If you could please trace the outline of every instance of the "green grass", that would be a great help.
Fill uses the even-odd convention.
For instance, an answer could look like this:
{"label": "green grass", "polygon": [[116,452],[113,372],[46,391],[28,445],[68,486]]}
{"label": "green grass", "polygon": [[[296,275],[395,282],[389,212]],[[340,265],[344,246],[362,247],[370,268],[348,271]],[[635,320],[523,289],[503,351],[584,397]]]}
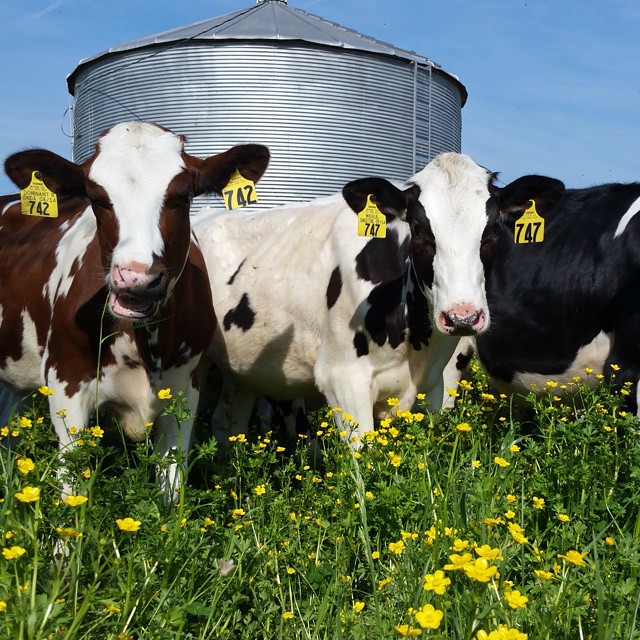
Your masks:
{"label": "green grass", "polygon": [[[0,638],[106,639],[244,638],[393,639],[404,633],[443,639],[640,639],[640,543],[640,448],[637,419],[621,410],[621,394],[582,386],[565,404],[555,397],[556,388],[512,406],[512,399],[489,394],[478,372],[461,388],[455,409],[441,414],[402,414],[384,421],[355,455],[340,436],[331,412],[316,415],[317,461],[313,466],[306,456],[307,440],[283,444],[274,434],[242,436],[218,451],[212,442],[201,443],[192,457],[190,477],[177,506],[164,507],[154,480],[157,461],[150,442],[124,447],[117,434],[86,431],[78,434],[83,443],[68,455],[68,469],[77,494],[89,499],[76,507],[60,502],[55,441],[41,396],[2,440],[0,475],[4,498],[0,518],[3,551],[0,567]],[[37,500],[25,503],[18,498],[27,486],[41,489]],[[128,517],[141,523],[137,531],[122,531],[115,522]],[[424,589],[426,576],[432,581],[446,583],[436,591]],[[474,563],[482,552],[494,558]]]}

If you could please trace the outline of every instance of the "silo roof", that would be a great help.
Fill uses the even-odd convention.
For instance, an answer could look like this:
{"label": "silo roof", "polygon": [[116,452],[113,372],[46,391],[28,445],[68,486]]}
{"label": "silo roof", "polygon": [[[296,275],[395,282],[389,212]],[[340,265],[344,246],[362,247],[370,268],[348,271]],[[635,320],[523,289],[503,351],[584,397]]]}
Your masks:
{"label": "silo roof", "polygon": [[466,102],[467,92],[464,86],[456,76],[443,70],[441,66],[426,57],[379,40],[289,5],[284,0],[263,0],[247,8],[117,45],[95,55],[82,59],[67,79],[69,91],[73,96],[75,80],[79,72],[102,58],[134,50],[163,45],[175,45],[193,41],[300,41],[326,46],[390,56],[428,66],[454,80],[461,90],[462,106]]}

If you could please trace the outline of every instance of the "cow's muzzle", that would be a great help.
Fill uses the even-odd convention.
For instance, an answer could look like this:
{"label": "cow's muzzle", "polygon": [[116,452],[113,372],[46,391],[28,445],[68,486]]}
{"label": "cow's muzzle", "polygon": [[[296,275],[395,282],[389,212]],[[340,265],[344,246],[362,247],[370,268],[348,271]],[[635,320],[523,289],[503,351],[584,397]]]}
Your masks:
{"label": "cow's muzzle", "polygon": [[109,280],[109,285],[111,292],[109,303],[112,313],[117,316],[130,319],[142,319],[151,317],[155,314],[161,302],[166,297],[168,280],[166,270],[162,269],[157,269],[149,273],[144,267],[128,265],[124,267],[116,265],[112,268]]}
{"label": "cow's muzzle", "polygon": [[447,311],[441,312],[438,319],[439,328],[444,334],[454,336],[470,336],[475,335],[483,331],[486,327],[486,316],[484,311],[469,305],[458,305]]}

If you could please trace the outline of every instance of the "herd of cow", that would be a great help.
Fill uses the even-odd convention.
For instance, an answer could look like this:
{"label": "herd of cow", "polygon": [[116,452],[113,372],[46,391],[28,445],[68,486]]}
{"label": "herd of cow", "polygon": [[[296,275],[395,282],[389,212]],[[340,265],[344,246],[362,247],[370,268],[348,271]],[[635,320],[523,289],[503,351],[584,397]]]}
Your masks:
{"label": "herd of cow", "polygon": [[[57,197],[59,216],[47,219],[22,215],[20,195],[0,197],[0,381],[14,393],[24,394],[44,385],[55,391],[48,401],[62,453],[72,444],[71,426],[85,426],[97,405],[108,407],[132,439],[144,438],[145,426],[154,421],[159,452],[166,456],[176,449],[189,450],[192,419],[178,427],[173,417],[162,416],[161,388],[183,393],[194,414],[201,386],[212,363],[222,372],[231,412],[220,401],[213,418],[238,432],[245,429],[258,394],[281,400],[323,394],[331,406],[340,406],[357,421],[356,434],[363,434],[387,409],[386,398],[398,397],[400,408],[411,408],[417,393],[425,393],[433,408],[440,408],[462,361],[458,340],[465,335],[464,353],[473,348],[496,385],[511,391],[525,391],[548,380],[567,381],[590,367],[616,384],[633,383],[628,406],[637,412],[636,393],[640,362],[640,242],[640,184],[613,184],[567,191],[560,180],[530,175],[498,188],[493,174],[460,153],[441,154],[401,186],[374,176],[347,183],[339,195],[262,211],[188,213],[192,197],[211,191],[220,194],[234,172],[257,182],[269,165],[269,149],[260,145],[242,145],[202,160],[185,153],[183,137],[148,122],[119,123],[100,137],[92,157],[78,165],[40,148],[14,154],[5,161],[5,172],[24,191],[36,174]],[[358,236],[358,214],[373,202],[386,221],[385,237]],[[528,230],[520,242],[520,219],[533,208],[544,220],[544,233]],[[168,498],[177,487],[180,474],[174,462],[160,480]]]}

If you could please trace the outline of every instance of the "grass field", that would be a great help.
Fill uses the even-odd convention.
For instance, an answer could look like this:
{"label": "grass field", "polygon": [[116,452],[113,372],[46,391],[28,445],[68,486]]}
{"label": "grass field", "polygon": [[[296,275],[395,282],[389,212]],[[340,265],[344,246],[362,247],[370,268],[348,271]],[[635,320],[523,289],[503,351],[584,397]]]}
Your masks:
{"label": "grass field", "polygon": [[[128,446],[105,427],[83,430],[67,462],[76,497],[62,503],[57,477],[56,444],[40,393],[33,398],[33,407],[2,432],[0,480],[4,496],[0,518],[0,639],[121,639],[389,639],[405,637],[460,639],[639,639],[640,570],[640,447],[637,419],[621,410],[623,393],[612,393],[601,383],[594,391],[576,381],[577,393],[564,402],[553,380],[542,395],[519,402],[490,393],[477,370],[460,388],[455,410],[432,416],[418,400],[419,413],[397,412],[391,398],[388,415],[377,431],[366,434],[362,448],[353,454],[334,424],[336,408],[314,416],[317,458],[314,464],[305,456],[309,441],[285,442],[274,433],[242,436],[219,448],[204,439],[191,456],[189,480],[174,507],[164,507],[154,481],[157,461],[150,441]],[[180,397],[166,399],[168,412],[179,413]]]}

